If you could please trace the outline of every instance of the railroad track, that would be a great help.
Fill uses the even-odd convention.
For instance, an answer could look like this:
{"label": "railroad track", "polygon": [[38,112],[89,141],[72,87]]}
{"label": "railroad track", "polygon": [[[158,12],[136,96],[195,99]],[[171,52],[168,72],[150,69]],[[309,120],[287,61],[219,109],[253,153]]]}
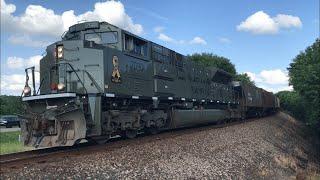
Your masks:
{"label": "railroad track", "polygon": [[257,120],[256,119],[248,119],[244,121],[236,121],[214,125],[200,126],[189,128],[182,128],[175,130],[166,130],[161,133],[156,135],[152,135],[140,134],[137,138],[123,141],[123,139],[119,136],[111,139],[107,144],[101,145],[94,145],[91,143],[85,143],[79,144],[75,146],[69,147],[59,147],[40,149],[22,152],[8,154],[0,155],[0,166],[6,164],[16,164],[22,162],[28,162],[32,160],[37,160],[41,158],[45,159],[51,156],[55,156],[64,155],[68,153],[84,151],[88,150],[89,151],[98,151],[105,148],[104,147],[108,146],[113,149],[114,148],[120,148],[124,146],[130,145],[132,143],[142,143],[140,142],[146,143],[157,140],[161,140],[181,136],[190,133],[194,132],[207,130],[221,128],[235,125],[247,122]]}
{"label": "railroad track", "polygon": [[75,151],[88,146],[89,144],[84,143],[76,146],[68,147],[59,147],[49,148],[39,149],[21,152],[13,153],[8,154],[0,155],[0,166],[8,163],[21,161],[39,158],[57,154],[61,153],[65,153]]}

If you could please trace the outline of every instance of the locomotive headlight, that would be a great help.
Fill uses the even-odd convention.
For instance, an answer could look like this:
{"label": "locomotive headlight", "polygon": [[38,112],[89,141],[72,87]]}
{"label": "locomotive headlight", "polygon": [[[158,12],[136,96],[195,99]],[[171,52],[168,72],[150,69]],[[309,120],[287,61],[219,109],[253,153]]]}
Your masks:
{"label": "locomotive headlight", "polygon": [[59,45],[61,46],[57,46],[57,57],[60,58],[58,59],[63,58],[63,45]]}
{"label": "locomotive headlight", "polygon": [[23,90],[24,95],[30,95],[31,89],[29,86],[26,86]]}
{"label": "locomotive headlight", "polygon": [[63,90],[65,88],[65,84],[61,83],[59,83],[57,87],[59,91],[60,90]]}

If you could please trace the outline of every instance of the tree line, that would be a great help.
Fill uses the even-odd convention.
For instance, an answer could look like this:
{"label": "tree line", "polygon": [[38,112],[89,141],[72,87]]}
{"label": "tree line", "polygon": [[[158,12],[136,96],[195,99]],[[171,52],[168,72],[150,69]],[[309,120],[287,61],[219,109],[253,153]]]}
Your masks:
{"label": "tree line", "polygon": [[[303,121],[311,127],[317,129],[320,133],[320,47],[320,39],[316,39],[314,43],[296,56],[290,64],[288,68],[289,74],[289,85],[293,86],[294,91],[282,91],[277,93],[276,96],[279,97],[281,104],[281,108],[289,113],[295,117],[299,120]],[[228,58],[223,57],[209,53],[196,54],[198,53],[191,55],[187,56],[190,59],[206,66],[216,67],[224,70],[232,75],[235,81],[241,81],[241,82],[254,85],[254,83],[247,74],[238,74],[234,66]]]}
{"label": "tree line", "polygon": [[212,53],[204,53],[198,54],[200,53],[194,53],[196,54],[188,55],[187,57],[188,59],[205,66],[210,67],[215,67],[223,70],[231,74],[233,78],[234,81],[240,81],[247,84],[255,85],[254,81],[252,81],[248,75],[249,74],[243,73],[238,73],[236,70],[235,66],[228,58],[216,55]]}
{"label": "tree line", "polygon": [[23,109],[23,104],[22,106],[21,98],[18,96],[11,96],[1,95],[0,98],[0,115],[13,115],[22,113]]}
{"label": "tree line", "polygon": [[293,86],[294,91],[282,91],[277,93],[277,95],[280,99],[282,109],[283,108],[289,112],[294,116],[307,124],[311,127],[317,129],[320,133],[320,39],[316,39],[316,41],[311,45],[297,55],[290,64],[288,68],[289,76],[289,84]]}

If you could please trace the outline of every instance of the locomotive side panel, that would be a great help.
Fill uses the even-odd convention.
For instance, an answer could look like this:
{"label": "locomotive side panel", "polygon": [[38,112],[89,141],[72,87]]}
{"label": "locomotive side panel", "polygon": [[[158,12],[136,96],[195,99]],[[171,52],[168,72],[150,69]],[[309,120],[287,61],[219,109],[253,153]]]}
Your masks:
{"label": "locomotive side panel", "polygon": [[179,97],[184,98],[190,98],[190,91],[188,82],[187,73],[187,67],[184,65],[185,66],[176,68],[177,75],[176,78],[176,92],[180,92],[178,94]]}
{"label": "locomotive side panel", "polygon": [[[40,94],[49,94],[51,92],[50,83],[50,77],[49,79],[51,68],[54,64],[55,62],[51,60],[54,58],[50,58],[50,56],[48,53],[47,55],[43,57],[40,61],[40,82],[42,81],[40,88]],[[52,54],[51,56],[53,56]]]}
{"label": "locomotive side panel", "polygon": [[244,106],[251,107],[262,107],[262,101],[261,90],[260,90],[257,88],[256,87],[244,84],[242,84],[242,88],[244,97]]}
{"label": "locomotive side panel", "polygon": [[104,88],[106,93],[111,93],[119,95],[132,96],[146,96],[150,97],[153,96],[152,68],[152,62],[148,60],[139,58],[140,57],[132,55],[129,53],[124,53],[115,49],[107,48],[104,52],[105,56],[104,57],[104,61],[106,65],[104,70],[105,82]]}

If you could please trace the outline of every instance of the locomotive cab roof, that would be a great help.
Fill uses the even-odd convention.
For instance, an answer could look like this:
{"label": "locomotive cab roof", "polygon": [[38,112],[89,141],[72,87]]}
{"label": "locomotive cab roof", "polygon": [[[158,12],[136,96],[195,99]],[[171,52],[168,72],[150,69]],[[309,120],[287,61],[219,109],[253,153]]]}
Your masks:
{"label": "locomotive cab roof", "polygon": [[67,31],[62,35],[62,39],[65,40],[77,40],[82,39],[81,36],[82,38],[85,33],[98,33],[112,31],[118,31],[122,30],[120,28],[106,22],[92,21],[88,22],[79,23],[75,24],[69,27],[68,31]]}
{"label": "locomotive cab roof", "polygon": [[69,32],[71,32],[71,33],[85,30],[92,29],[99,29],[100,27],[100,23],[97,21],[92,21],[94,22],[89,22],[79,23],[69,27]]}

